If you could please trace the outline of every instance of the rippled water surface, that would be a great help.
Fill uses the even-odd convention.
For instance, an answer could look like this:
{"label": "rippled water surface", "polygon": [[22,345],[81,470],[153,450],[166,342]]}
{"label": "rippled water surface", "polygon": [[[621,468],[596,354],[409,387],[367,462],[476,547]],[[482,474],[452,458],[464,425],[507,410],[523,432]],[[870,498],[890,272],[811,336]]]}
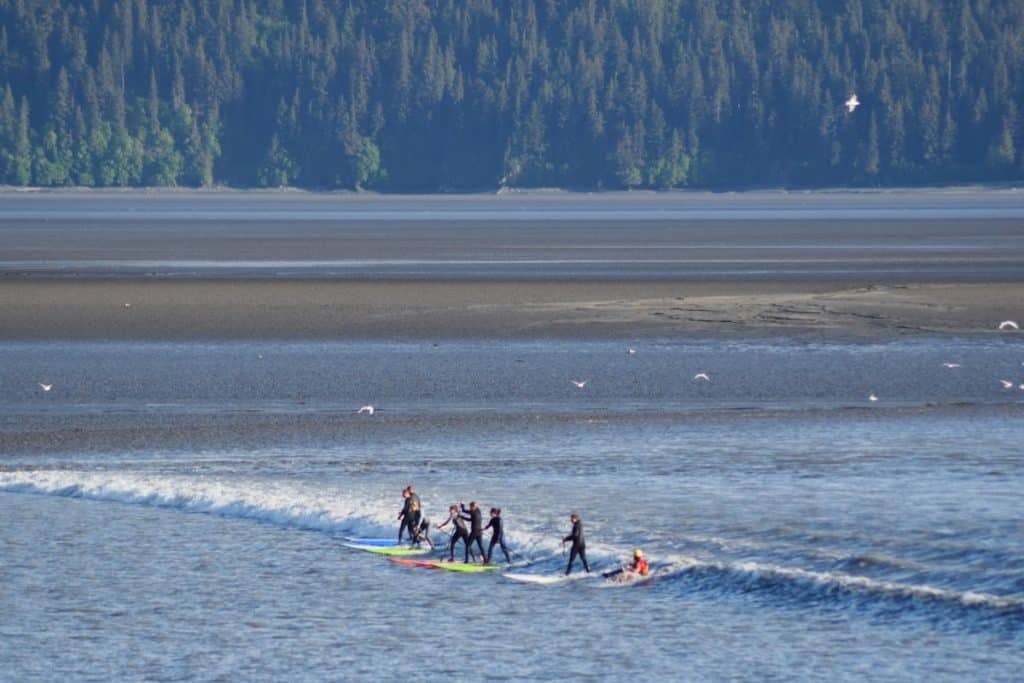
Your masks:
{"label": "rippled water surface", "polygon": [[[84,679],[200,678],[295,679],[424,677],[714,679],[1017,679],[1024,657],[1024,532],[1020,493],[1024,488],[1024,344],[1012,335],[977,339],[924,339],[878,343],[716,342],[559,342],[111,344],[0,344],[0,679]],[[466,575],[402,566],[342,546],[345,537],[391,535],[401,488],[412,481],[435,522],[450,502],[475,500],[503,508],[516,573],[559,576],[566,560],[560,542],[572,510],[583,515],[594,569],[613,569],[637,546],[652,558],[653,579],[625,586],[594,578],[544,585],[516,583],[500,574]],[[354,412],[369,402],[379,409],[372,417]]]}

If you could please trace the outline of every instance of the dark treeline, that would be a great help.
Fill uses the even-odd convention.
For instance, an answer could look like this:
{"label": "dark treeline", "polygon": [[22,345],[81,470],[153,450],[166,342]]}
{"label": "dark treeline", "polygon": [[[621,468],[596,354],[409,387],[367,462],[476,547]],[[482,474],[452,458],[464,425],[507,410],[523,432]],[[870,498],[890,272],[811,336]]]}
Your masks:
{"label": "dark treeline", "polygon": [[[43,186],[210,185],[337,187],[427,191],[501,186],[642,187],[928,183],[1024,178],[1024,122],[1019,111],[1024,95],[1024,1],[1007,0],[579,0],[0,0],[0,183]],[[842,103],[854,92],[863,104],[850,114]]]}

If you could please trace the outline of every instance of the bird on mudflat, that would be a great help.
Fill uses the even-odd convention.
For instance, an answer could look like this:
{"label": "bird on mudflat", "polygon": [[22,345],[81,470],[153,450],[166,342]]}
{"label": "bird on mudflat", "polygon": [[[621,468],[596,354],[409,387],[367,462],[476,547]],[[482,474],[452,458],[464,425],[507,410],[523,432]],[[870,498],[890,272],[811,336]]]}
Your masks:
{"label": "bird on mudflat", "polygon": [[372,405],[364,405],[358,409],[357,414],[363,414],[374,415],[375,411],[375,407]]}
{"label": "bird on mudflat", "polygon": [[879,400],[877,396],[877,395],[872,392],[872,393],[869,394],[868,399],[871,402],[876,402]]}

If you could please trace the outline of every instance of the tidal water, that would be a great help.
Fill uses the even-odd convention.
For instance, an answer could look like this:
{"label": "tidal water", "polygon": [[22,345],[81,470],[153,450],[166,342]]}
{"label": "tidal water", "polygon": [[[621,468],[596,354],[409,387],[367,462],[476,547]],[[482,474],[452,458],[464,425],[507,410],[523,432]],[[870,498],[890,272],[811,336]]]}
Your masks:
{"label": "tidal water", "polygon": [[[1018,680],[1024,660],[1024,337],[995,333],[987,337],[845,342],[675,340],[386,342],[0,343],[0,678],[7,680],[293,680],[422,678],[713,680]],[[562,545],[573,510],[583,516],[592,568],[608,571],[641,546],[653,563],[650,581],[622,586],[595,577],[542,586],[516,583],[499,572],[469,575],[401,566],[342,546],[345,537],[393,535],[403,486],[414,483],[433,521],[454,501],[502,507],[515,573],[559,576],[566,561]],[[364,403],[377,406],[373,417],[355,413]]]}

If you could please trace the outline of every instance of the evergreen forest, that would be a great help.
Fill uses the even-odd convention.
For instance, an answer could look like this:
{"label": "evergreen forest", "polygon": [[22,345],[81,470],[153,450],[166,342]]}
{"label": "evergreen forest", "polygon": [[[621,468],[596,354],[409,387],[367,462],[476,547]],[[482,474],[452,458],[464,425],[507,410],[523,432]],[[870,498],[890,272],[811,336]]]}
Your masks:
{"label": "evergreen forest", "polygon": [[[284,186],[430,192],[508,187],[635,188],[886,185],[1019,180],[1024,176],[1024,2],[1019,0],[148,0],[0,0],[0,184],[23,186]],[[851,110],[844,103],[855,93],[860,104]]]}

